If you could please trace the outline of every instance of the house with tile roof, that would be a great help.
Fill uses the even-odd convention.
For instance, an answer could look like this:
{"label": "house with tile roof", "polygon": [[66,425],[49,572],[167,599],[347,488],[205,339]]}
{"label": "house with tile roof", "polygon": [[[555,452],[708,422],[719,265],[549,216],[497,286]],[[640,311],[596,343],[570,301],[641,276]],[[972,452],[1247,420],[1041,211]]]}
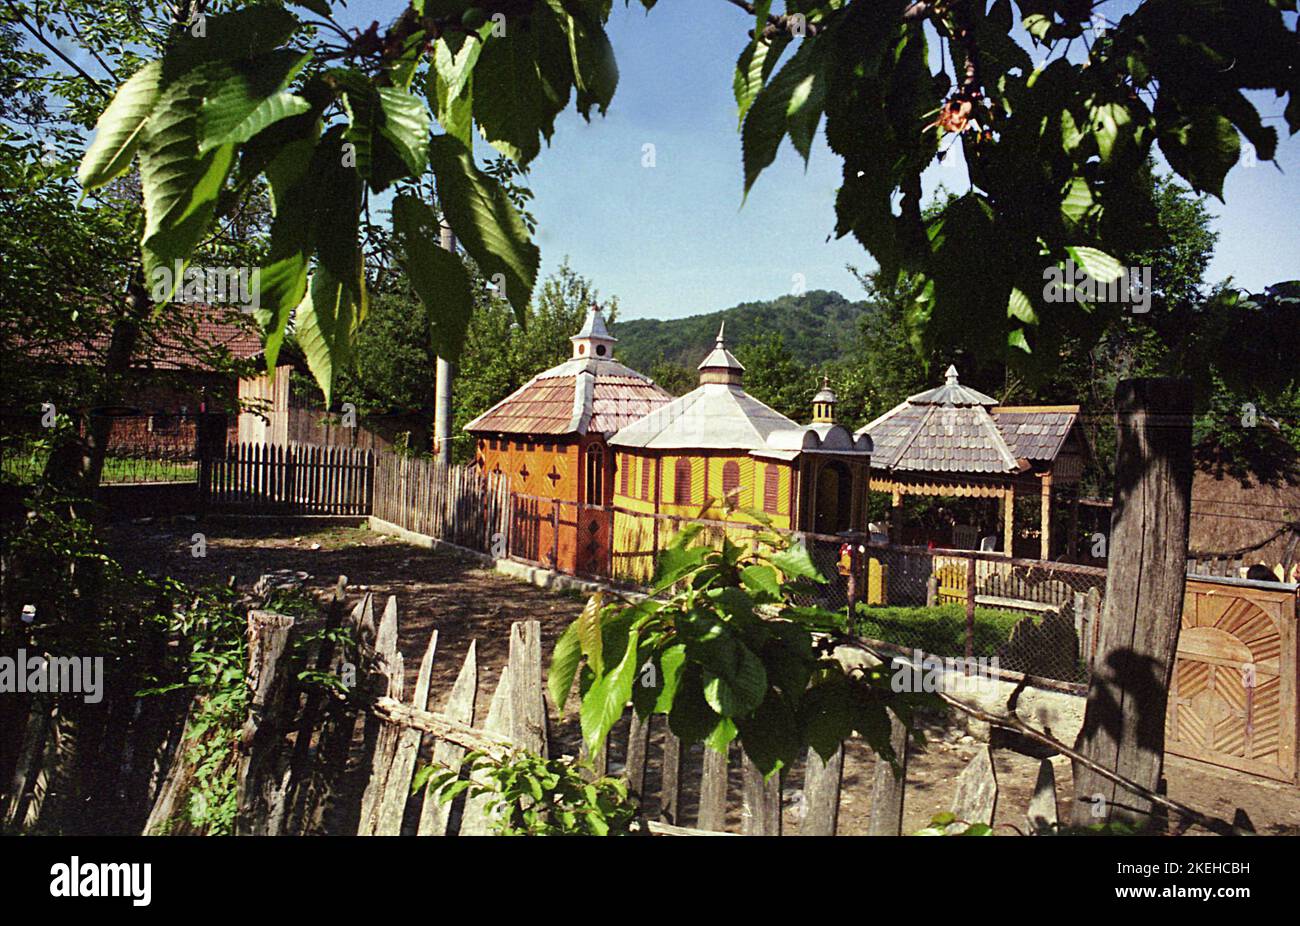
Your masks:
{"label": "house with tile roof", "polygon": [[[956,368],[949,365],[943,385],[912,396],[861,428],[856,434],[870,437],[875,445],[870,490],[889,494],[891,503],[890,535],[893,542],[928,540],[937,546],[973,548],[983,536],[1000,534],[1000,551],[1010,555],[1021,553],[1048,560],[1063,550],[1073,557],[1078,523],[1077,491],[1088,449],[1078,424],[1079,406],[1001,406],[995,399],[960,383]],[[902,518],[902,499],[906,495],[990,499],[991,511],[977,524],[954,525],[949,536],[922,538],[909,536]],[[1030,498],[1038,500],[1038,524],[1023,534],[1037,533],[1037,548],[1017,550],[1016,502]],[[1062,494],[1069,500],[1068,525],[1052,526],[1060,513],[1054,501]]]}
{"label": "house with tile roof", "polygon": [[571,338],[573,353],[570,359],[539,374],[464,427],[476,438],[476,464],[488,472],[507,474],[515,498],[513,536],[523,544],[522,557],[571,573],[607,574],[610,549],[610,487],[615,477],[615,465],[606,443],[615,432],[671,401],[672,396],[644,375],[618,362],[613,355],[617,340],[609,331],[599,307],[591,308],[582,329]]}
{"label": "house with tile roof", "polygon": [[[263,352],[262,334],[251,317],[238,311],[208,305],[179,304],[171,308],[166,324],[143,327],[132,355],[123,406],[112,410],[115,422],[109,446],[111,452],[126,452],[136,447],[152,445],[164,438],[180,446],[193,441],[199,412],[228,413],[227,439],[233,440],[260,418],[246,411],[236,416],[237,405],[249,395],[260,394],[268,380],[259,368]],[[75,372],[77,368],[103,367],[112,337],[107,324],[77,340],[52,342],[24,341],[20,334],[16,340],[35,361],[53,370]]]}
{"label": "house with tile roof", "polygon": [[620,429],[608,442],[617,455],[614,501],[614,556],[618,576],[648,579],[656,551],[673,531],[674,519],[711,521],[723,533],[732,533],[726,525],[737,524],[737,535],[749,536],[755,520],[748,512],[761,512],[776,528],[835,534],[863,527],[871,438],[854,436],[834,419],[835,397],[827,384],[814,399],[814,422],[804,426],[775,411],[745,391],[743,384],[744,367],[726,347],[724,324],[712,350],[699,365],[699,387]]}

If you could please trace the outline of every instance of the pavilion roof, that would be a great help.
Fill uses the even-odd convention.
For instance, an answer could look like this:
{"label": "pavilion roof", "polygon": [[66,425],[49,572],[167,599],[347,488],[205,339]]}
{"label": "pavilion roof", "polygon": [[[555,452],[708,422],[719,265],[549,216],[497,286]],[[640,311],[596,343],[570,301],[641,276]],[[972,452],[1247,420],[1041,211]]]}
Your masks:
{"label": "pavilion roof", "polygon": [[993,398],[959,383],[956,369],[950,366],[943,386],[912,396],[856,432],[869,435],[874,443],[873,467],[887,470],[963,474],[1015,474],[1029,469],[1034,463],[1051,462],[1059,454],[1078,417],[1079,406],[1000,407]]}

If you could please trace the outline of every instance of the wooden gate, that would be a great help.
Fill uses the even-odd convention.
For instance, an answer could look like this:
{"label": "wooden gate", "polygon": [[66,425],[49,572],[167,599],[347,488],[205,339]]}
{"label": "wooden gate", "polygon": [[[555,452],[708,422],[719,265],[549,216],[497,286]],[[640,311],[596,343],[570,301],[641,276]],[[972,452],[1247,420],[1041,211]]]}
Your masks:
{"label": "wooden gate", "polygon": [[1297,780],[1297,677],[1296,592],[1278,584],[1193,578],[1189,576],[1167,715],[1167,752],[1291,783]]}

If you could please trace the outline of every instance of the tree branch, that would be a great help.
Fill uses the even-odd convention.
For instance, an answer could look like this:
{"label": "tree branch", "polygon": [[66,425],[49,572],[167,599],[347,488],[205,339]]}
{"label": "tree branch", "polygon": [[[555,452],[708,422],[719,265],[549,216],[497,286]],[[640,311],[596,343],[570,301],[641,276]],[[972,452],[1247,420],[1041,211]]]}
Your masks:
{"label": "tree branch", "polygon": [[64,52],[46,38],[42,32],[27,22],[20,9],[13,4],[10,0],[6,0],[6,5],[17,22],[38,41],[82,77],[102,96],[106,99],[110,99],[111,95],[100,83]]}

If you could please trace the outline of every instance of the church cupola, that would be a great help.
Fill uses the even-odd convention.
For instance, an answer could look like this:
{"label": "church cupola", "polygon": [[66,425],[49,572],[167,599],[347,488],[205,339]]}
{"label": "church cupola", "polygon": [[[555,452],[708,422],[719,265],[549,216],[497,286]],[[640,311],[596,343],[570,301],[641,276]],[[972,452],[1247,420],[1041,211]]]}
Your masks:
{"label": "church cupola", "polygon": [[608,331],[599,306],[594,306],[588,310],[585,323],[581,331],[570,339],[574,345],[574,359],[613,359],[613,345],[618,341]]}
{"label": "church cupola", "polygon": [[813,399],[813,414],[812,423],[816,424],[820,423],[835,424],[835,408],[837,401],[837,395],[830,389],[828,377],[824,376],[822,386]]}
{"label": "church cupola", "polygon": [[719,330],[714,348],[698,367],[700,374],[699,381],[701,385],[716,383],[740,386],[743,381],[744,366],[740,362],[726,347],[724,334],[726,322],[723,322]]}

